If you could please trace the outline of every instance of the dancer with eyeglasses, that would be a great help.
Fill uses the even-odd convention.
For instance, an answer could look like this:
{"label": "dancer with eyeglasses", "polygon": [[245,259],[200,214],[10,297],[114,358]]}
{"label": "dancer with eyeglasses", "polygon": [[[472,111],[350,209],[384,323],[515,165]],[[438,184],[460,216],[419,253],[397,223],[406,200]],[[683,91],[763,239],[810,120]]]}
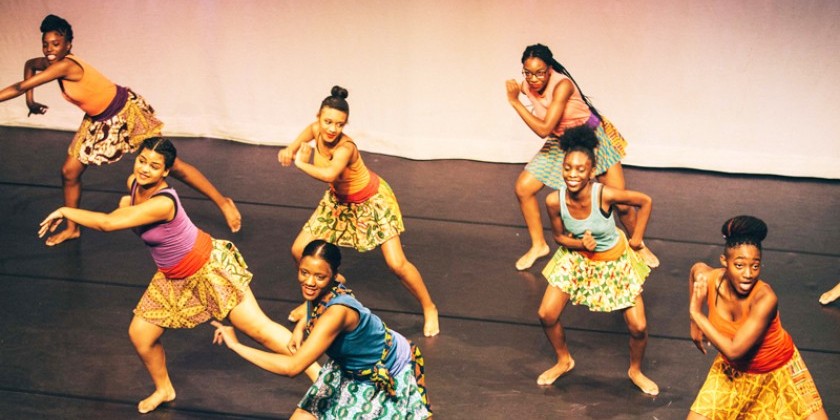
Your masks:
{"label": "dancer with eyeglasses", "polygon": [[[90,165],[111,164],[137,149],[145,139],[160,135],[163,123],[155,117],[154,109],[141,96],[130,89],[113,83],[92,66],[71,52],[74,37],[71,25],[64,19],[54,15],[47,15],[40,25],[43,56],[30,59],[24,64],[24,80],[0,90],[0,103],[25,94],[29,114],[44,114],[49,110],[47,106],[34,101],[34,88],[56,80],[64,98],[85,112],[84,118],[69,147],[67,156],[61,170],[65,207],[79,208],[81,198],[82,175]],[[199,170],[179,158],[174,163],[172,169],[173,176],[209,198],[218,206],[232,232],[237,232],[241,226],[241,216],[233,201],[220,193]],[[80,227],[69,219],[65,229],[47,239],[47,245],[52,246],[80,237]]]}
{"label": "dancer with eyeglasses", "polygon": [[[515,192],[528,229],[531,245],[528,251],[518,259],[515,265],[517,270],[527,270],[540,258],[548,255],[550,250],[544,235],[539,203],[536,198],[537,193],[545,186],[558,190],[563,182],[560,169],[563,163],[564,154],[559,145],[559,138],[568,129],[584,125],[594,130],[599,140],[597,151],[598,164],[595,173],[599,182],[610,187],[621,189],[625,188],[625,181],[620,161],[625,154],[626,141],[610,122],[600,114],[583,93],[566,68],[555,59],[550,49],[541,43],[526,47],[521,59],[524,81],[520,83],[512,79],[506,82],[507,96],[509,103],[532,131],[546,140],[542,148],[529,163],[516,181]],[[621,205],[617,207],[620,220],[631,237],[636,225],[635,212],[630,206]],[[643,243],[639,253],[649,267],[657,267],[660,261]],[[529,110],[518,98],[523,93],[531,103],[533,110]]]}

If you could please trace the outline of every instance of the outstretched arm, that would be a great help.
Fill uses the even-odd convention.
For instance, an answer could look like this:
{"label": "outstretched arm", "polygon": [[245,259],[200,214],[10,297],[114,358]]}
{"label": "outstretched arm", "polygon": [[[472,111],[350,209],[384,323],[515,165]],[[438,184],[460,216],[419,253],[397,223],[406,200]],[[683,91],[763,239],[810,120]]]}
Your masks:
{"label": "outstretched arm", "polygon": [[321,315],[307,340],[290,356],[270,352],[250,347],[239,342],[232,326],[226,326],[216,321],[210,323],[216,327],[213,344],[224,344],[239,355],[255,365],[270,372],[285,376],[293,377],[301,373],[309,366],[316,362],[319,357],[323,355],[338,335],[346,326],[358,324],[358,313],[351,309],[340,305],[330,307]]}
{"label": "outstretched arm", "polygon": [[85,227],[101,231],[112,231],[126,229],[162,221],[170,220],[174,216],[175,208],[174,203],[170,198],[163,196],[156,196],[140,204],[126,207],[121,207],[109,213],[96,212],[82,209],[67,207],[62,207],[49,214],[40,224],[39,237],[43,237],[48,232],[53,232],[65,218]]}
{"label": "outstretched arm", "polygon": [[570,80],[564,79],[555,86],[551,102],[548,108],[544,120],[532,114],[522,103],[519,99],[519,95],[521,91],[520,84],[514,80],[507,80],[506,84],[508,101],[517,113],[531,130],[541,137],[545,137],[549,135],[560,122],[567,103],[569,99],[574,91],[574,87]]}
{"label": "outstretched arm", "polygon": [[766,332],[777,312],[777,297],[769,288],[758,291],[747,318],[731,339],[718,331],[702,311],[702,303],[706,296],[708,288],[707,281],[711,281],[711,276],[693,275],[693,293],[690,305],[689,313],[692,321],[705,336],[727,359],[736,361],[748,354]]}
{"label": "outstretched arm", "polygon": [[54,80],[68,76],[78,65],[68,59],[63,59],[49,66],[45,57],[39,57],[28,60],[25,64],[24,69],[24,80],[8,86],[0,91],[0,102],[14,98],[26,93],[27,105],[32,113],[42,114],[46,111],[47,107],[35,102],[31,90],[36,87]]}

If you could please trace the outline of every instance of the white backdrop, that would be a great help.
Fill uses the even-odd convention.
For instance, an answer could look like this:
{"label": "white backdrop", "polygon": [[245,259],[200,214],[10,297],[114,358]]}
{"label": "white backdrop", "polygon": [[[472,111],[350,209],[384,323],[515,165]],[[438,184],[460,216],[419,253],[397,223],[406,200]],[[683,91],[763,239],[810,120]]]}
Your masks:
{"label": "white backdrop", "polygon": [[[840,131],[835,130],[840,111],[840,2],[832,0],[697,0],[511,1],[489,0],[373,1],[274,1],[186,1],[1,0],[0,11],[0,86],[21,80],[24,60],[41,54],[39,23],[49,12],[67,18],[75,31],[74,51],[119,84],[129,86],[147,98],[156,109],[168,135],[205,136],[262,144],[288,144],[309,121],[334,83],[349,89],[350,124],[346,129],[364,150],[418,159],[459,158],[499,162],[527,162],[543,142],[527,129],[505,100],[504,80],[518,77],[523,47],[538,41],[549,46],[603,113],[608,116],[631,143],[625,164],[653,167],[684,167],[732,172],[840,178]],[[76,130],[82,112],[62,99],[56,84],[38,87],[35,99],[50,106],[48,115],[28,117],[23,97],[0,104],[0,125]]]}

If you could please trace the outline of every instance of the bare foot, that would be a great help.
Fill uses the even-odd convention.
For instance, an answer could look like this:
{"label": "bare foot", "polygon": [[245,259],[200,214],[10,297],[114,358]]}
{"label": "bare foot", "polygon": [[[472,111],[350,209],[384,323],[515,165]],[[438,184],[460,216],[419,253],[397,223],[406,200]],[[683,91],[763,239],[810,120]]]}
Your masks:
{"label": "bare foot", "polygon": [[646,265],[651,268],[655,268],[659,266],[660,262],[656,255],[647,247],[643,243],[643,247],[637,251],[638,254]]}
{"label": "bare foot", "polygon": [[529,269],[535,262],[538,259],[547,255],[551,251],[547,244],[544,244],[540,247],[535,248],[533,247],[521,257],[518,260],[515,265],[517,270],[521,271]]}
{"label": "bare foot", "polygon": [[70,229],[66,229],[62,231],[57,234],[50,236],[46,241],[46,246],[54,246],[66,241],[78,238],[80,237],[80,230],[77,228],[72,230]]}
{"label": "bare foot", "polygon": [[226,198],[226,202],[221,206],[221,210],[232,233],[238,232],[241,228],[241,216],[235,204],[231,198]]}
{"label": "bare foot", "polygon": [[646,394],[655,396],[659,394],[659,388],[657,384],[647,377],[640,371],[628,370],[628,375],[633,383],[644,393]]}
{"label": "bare foot", "polygon": [[438,312],[436,307],[432,307],[432,308],[428,310],[424,310],[424,325],[423,330],[424,336],[429,337],[435,336],[439,334],[440,330],[439,325]]}
{"label": "bare foot", "polygon": [[288,316],[288,320],[292,322],[297,322],[302,319],[306,316],[306,305],[307,304],[303,303],[291,311]]}
{"label": "bare foot", "polygon": [[542,386],[546,385],[550,385],[554,383],[558,378],[570,371],[574,368],[575,364],[574,360],[570,356],[567,363],[559,362],[544,372],[539,376],[537,380],[537,384]]}
{"label": "bare foot", "polygon": [[836,300],[840,297],[840,282],[835,287],[828,291],[822,294],[819,301],[822,305],[826,305]]}
{"label": "bare foot", "polygon": [[148,397],[140,402],[138,405],[138,412],[141,414],[146,414],[156,409],[161,404],[170,402],[174,400],[176,396],[174,389],[170,387],[169,389],[163,390],[157,390]]}

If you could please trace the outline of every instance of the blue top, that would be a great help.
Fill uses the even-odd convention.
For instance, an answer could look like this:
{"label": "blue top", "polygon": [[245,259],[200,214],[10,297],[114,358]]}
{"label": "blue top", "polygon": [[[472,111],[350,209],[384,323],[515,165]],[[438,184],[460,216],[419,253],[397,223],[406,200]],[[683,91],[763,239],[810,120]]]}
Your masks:
{"label": "blue top", "polygon": [[564,182],[558,191],[560,206],[560,213],[564,227],[569,232],[577,239],[581,239],[586,231],[589,230],[596,242],[595,252],[602,252],[611,249],[617,245],[620,239],[614,219],[612,209],[605,215],[601,209],[602,184],[596,182],[592,182],[591,201],[591,211],[589,216],[585,219],[576,219],[572,217],[567,208],[565,199],[567,192],[567,188]]}
{"label": "blue top", "polygon": [[[385,325],[379,318],[352,296],[347,294],[343,294],[334,297],[326,305],[327,309],[331,306],[338,304],[355,310],[359,315],[359,323],[354,330],[341,332],[327,350],[327,355],[338,363],[345,370],[358,370],[370,368],[376,364],[381,358],[385,343]],[[385,360],[385,365],[392,374],[397,374],[410,362],[411,356],[408,341],[396,331],[390,330],[393,336],[392,347]]]}

